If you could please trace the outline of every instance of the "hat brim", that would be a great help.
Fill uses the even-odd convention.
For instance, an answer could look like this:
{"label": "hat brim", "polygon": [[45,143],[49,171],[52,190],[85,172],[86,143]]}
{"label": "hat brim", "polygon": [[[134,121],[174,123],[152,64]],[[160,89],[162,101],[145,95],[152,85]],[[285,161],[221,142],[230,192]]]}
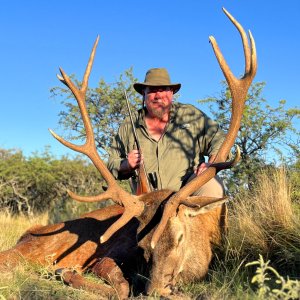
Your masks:
{"label": "hat brim", "polygon": [[158,85],[156,84],[154,85],[142,83],[134,83],[133,86],[136,91],[140,94],[143,95],[143,90],[147,87],[170,87],[173,91],[174,94],[178,92],[181,87],[181,85],[180,83],[164,85]]}

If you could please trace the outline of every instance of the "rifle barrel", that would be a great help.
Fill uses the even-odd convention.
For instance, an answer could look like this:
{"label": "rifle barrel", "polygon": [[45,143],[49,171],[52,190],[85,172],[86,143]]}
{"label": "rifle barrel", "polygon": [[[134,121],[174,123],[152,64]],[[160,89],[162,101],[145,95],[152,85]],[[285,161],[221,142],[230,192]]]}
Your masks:
{"label": "rifle barrel", "polygon": [[127,106],[130,119],[131,123],[134,136],[135,141],[137,148],[137,150],[141,151],[140,150],[140,145],[136,131],[136,130],[133,120],[131,110],[129,104],[129,102],[126,91],[124,90],[125,97]]}

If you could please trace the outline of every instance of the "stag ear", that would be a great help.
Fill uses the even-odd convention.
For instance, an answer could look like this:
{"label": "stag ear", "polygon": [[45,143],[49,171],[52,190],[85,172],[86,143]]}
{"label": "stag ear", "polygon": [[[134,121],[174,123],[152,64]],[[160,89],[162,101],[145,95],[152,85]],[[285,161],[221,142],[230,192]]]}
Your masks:
{"label": "stag ear", "polygon": [[[200,214],[204,214],[220,206],[228,201],[228,198],[226,197],[222,197],[224,198],[212,198],[212,201],[208,203],[202,204],[197,204],[192,207],[190,206],[185,206],[184,215],[190,217],[194,217]],[[194,201],[198,199],[198,198],[202,198],[202,196],[193,196],[188,198],[193,198]]]}

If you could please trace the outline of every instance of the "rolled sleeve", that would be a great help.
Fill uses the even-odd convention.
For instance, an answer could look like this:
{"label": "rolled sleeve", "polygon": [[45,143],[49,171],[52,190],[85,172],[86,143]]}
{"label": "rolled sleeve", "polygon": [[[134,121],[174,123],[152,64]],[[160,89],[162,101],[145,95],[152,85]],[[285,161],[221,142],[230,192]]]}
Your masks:
{"label": "rolled sleeve", "polygon": [[126,118],[123,124],[119,127],[117,135],[113,139],[110,150],[108,151],[109,157],[108,161],[107,166],[110,171],[116,179],[128,179],[128,177],[124,177],[119,175],[120,166],[123,160],[127,159],[128,152],[134,149],[134,140],[132,132],[131,124],[128,118]]}
{"label": "rolled sleeve", "polygon": [[119,133],[118,133],[113,140],[110,150],[108,151],[109,157],[108,161],[107,166],[110,171],[116,179],[119,179],[119,171],[121,163],[125,158],[126,160],[126,155],[123,143],[121,141]]}

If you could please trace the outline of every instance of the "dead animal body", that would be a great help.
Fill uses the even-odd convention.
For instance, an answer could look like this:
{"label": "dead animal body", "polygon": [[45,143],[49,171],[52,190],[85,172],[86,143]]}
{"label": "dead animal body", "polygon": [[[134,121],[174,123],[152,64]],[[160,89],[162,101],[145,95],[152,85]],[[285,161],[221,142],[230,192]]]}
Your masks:
{"label": "dead animal body", "polygon": [[[128,298],[130,287],[130,277],[138,272],[145,277],[150,278],[146,288],[149,293],[155,291],[165,295],[170,294],[177,281],[187,282],[204,277],[212,256],[211,242],[219,240],[220,209],[214,209],[211,213],[207,212],[207,208],[215,208],[211,201],[215,200],[217,205],[225,200],[214,199],[206,199],[203,204],[193,208],[181,205],[177,215],[171,218],[156,247],[152,249],[150,245],[151,239],[154,229],[161,219],[164,204],[173,193],[167,190],[161,190],[140,196],[140,200],[145,204],[145,209],[141,216],[132,219],[112,236],[107,242],[100,244],[99,239],[106,229],[120,217],[124,209],[117,205],[112,206],[93,211],[77,219],[58,224],[36,227],[28,230],[19,240],[15,247],[4,252],[0,253],[0,268],[8,270],[25,259],[43,265],[53,264],[53,271],[60,272],[64,281],[74,287],[87,289],[107,297],[117,294],[120,299]],[[91,271],[106,281],[109,285],[95,284],[85,279],[81,274],[87,271]],[[139,286],[134,288],[137,293],[145,289],[140,282]]]}
{"label": "dead animal body", "polygon": [[[214,38],[209,38],[220,66],[228,83],[232,97],[232,114],[229,129],[214,162],[208,169],[192,180],[177,192],[167,190],[155,191],[138,196],[132,195],[121,188],[97,153],[93,131],[86,107],[85,98],[90,74],[99,37],[95,43],[79,90],[62,69],[59,78],[72,92],[78,103],[86,132],[86,143],[80,146],[72,144],[51,132],[62,144],[89,157],[107,183],[108,189],[100,195],[85,197],[69,192],[70,196],[77,201],[91,202],[111,199],[117,204],[90,212],[76,219],[57,224],[31,228],[21,237],[15,247],[0,253],[0,270],[9,270],[24,260],[30,261],[48,266],[50,262],[66,283],[76,288],[91,290],[105,297],[116,296],[120,299],[127,299],[131,290],[138,289],[130,279],[132,274],[139,272],[148,279],[144,289],[147,294],[156,293],[166,296],[170,295],[178,282],[189,282],[201,279],[206,275],[212,258],[212,244],[220,242],[225,223],[225,199],[199,196],[193,196],[194,192],[215,176],[218,171],[229,168],[239,160],[239,151],[233,161],[226,161],[238,133],[247,92],[256,72],[256,52],[253,38],[250,32],[250,48],[247,36],[240,24],[224,9],[225,13],[239,31],[243,44],[245,56],[245,75],[239,80],[231,72],[222,55]],[[84,278],[82,274],[87,271],[91,271],[104,280],[107,284],[95,283]]]}

